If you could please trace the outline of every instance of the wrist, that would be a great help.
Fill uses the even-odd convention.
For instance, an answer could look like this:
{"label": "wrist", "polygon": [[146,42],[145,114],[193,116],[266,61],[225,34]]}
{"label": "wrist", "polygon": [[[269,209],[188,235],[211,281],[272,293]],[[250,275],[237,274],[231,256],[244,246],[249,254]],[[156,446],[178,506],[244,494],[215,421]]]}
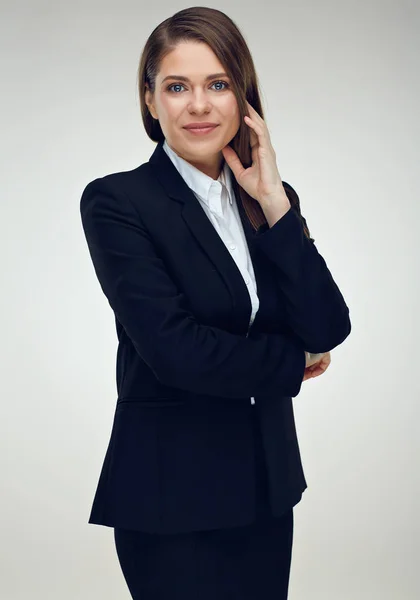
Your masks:
{"label": "wrist", "polygon": [[260,202],[261,207],[263,211],[268,224],[271,227],[280,219],[290,210],[291,206],[290,202],[286,195],[281,195],[274,198],[262,200]]}

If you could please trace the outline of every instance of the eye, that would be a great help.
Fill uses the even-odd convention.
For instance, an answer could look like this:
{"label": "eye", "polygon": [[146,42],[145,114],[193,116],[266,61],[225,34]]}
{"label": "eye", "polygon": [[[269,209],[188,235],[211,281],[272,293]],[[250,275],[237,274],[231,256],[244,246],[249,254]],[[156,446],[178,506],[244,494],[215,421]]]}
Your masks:
{"label": "eye", "polygon": [[[179,87],[184,87],[183,84],[179,83],[175,83],[170,85],[166,88],[168,92],[179,93],[172,89],[173,88],[176,86]],[[212,86],[218,84],[222,84],[226,87],[215,91],[222,91],[227,88],[230,87],[228,83],[224,81],[220,80],[213,83]]]}
{"label": "eye", "polygon": [[212,85],[221,84],[225,85],[227,87],[223,89],[225,89],[229,87],[229,84],[227,82],[220,80],[221,81],[217,81],[212,84]]}
{"label": "eye", "polygon": [[179,83],[177,83],[169,85],[166,89],[168,90],[166,91],[174,92],[174,90],[172,90],[173,87],[178,86],[183,87],[183,85]]}

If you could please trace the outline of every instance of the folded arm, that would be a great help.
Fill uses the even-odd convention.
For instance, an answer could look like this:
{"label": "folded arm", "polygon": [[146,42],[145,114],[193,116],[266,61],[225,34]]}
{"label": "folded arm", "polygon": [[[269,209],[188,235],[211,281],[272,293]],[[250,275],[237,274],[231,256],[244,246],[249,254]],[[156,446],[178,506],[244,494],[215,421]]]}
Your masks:
{"label": "folded arm", "polygon": [[294,397],[300,392],[305,368],[305,352],[301,341],[293,334],[256,334],[251,338],[230,333],[219,328],[200,324],[189,311],[182,291],[178,289],[169,275],[159,254],[133,203],[121,190],[117,190],[107,178],[99,178],[88,184],[82,194],[80,208],[83,227],[93,265],[101,287],[116,316],[126,331],[138,353],[162,383],[192,392],[233,398],[273,393]]}
{"label": "folded arm", "polygon": [[288,320],[293,331],[303,343],[305,350],[314,353],[327,352],[342,343],[351,331],[349,309],[324,259],[318,251],[312,238],[305,235],[305,230],[309,233],[305,220],[300,213],[299,199],[294,189],[287,183],[283,182],[292,207],[270,227],[264,226],[253,240],[254,246],[260,251],[275,265],[278,276],[278,287],[284,299]]}

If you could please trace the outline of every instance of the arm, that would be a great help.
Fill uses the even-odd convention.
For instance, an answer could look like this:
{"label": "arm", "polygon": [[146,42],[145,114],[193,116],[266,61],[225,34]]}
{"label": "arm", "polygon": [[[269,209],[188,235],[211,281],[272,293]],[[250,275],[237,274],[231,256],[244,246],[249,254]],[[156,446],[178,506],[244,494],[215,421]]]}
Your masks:
{"label": "arm", "polygon": [[302,384],[305,367],[305,353],[301,341],[292,334],[255,334],[252,339],[241,335],[235,335],[218,328],[201,325],[188,310],[185,298],[168,274],[150,236],[133,204],[123,192],[112,189],[112,183],[101,177],[88,184],[82,194],[80,205],[82,222],[91,258],[101,287],[117,317],[132,341],[137,352],[162,383],[192,392],[236,398],[271,393],[296,397]]}
{"label": "arm", "polygon": [[287,212],[283,211],[277,221],[271,217],[271,227],[262,227],[259,234],[254,239],[255,247],[267,256],[277,268],[279,288],[283,296],[290,325],[293,331],[303,343],[305,349],[314,353],[326,352],[341,344],[351,331],[351,325],[348,308],[341,293],[330,272],[324,259],[318,251],[313,240],[305,235],[306,222],[300,214],[299,200],[297,194],[289,184],[283,182],[292,206]]}

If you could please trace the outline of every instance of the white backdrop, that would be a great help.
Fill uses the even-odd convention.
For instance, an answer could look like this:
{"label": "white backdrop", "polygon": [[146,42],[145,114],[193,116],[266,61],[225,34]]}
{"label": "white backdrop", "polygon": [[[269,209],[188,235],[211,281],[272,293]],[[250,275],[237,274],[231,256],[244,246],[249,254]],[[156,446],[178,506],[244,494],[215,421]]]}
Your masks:
{"label": "white backdrop", "polygon": [[[418,341],[420,185],[418,181],[420,124],[419,107],[420,4],[414,0],[286,1],[226,2],[208,5],[223,10],[239,25],[250,46],[262,86],[263,102],[281,177],[295,187],[311,232],[349,306],[353,329],[349,338],[332,353],[332,364],[325,375],[305,382],[293,403],[308,489],[295,509],[295,532],[289,596],[291,600],[417,600],[419,596],[419,416]],[[1,242],[2,270],[1,319],[2,416],[0,421],[1,523],[0,597],[4,600],[129,600],[113,543],[112,529],[86,524],[110,433],[116,397],[115,364],[117,342],[113,314],[95,278],[78,212],[81,192],[90,180],[112,172],[131,169],[148,160],[155,146],[142,129],[135,75],[142,46],[155,26],[188,3],[93,0],[8,2],[1,0]]]}

